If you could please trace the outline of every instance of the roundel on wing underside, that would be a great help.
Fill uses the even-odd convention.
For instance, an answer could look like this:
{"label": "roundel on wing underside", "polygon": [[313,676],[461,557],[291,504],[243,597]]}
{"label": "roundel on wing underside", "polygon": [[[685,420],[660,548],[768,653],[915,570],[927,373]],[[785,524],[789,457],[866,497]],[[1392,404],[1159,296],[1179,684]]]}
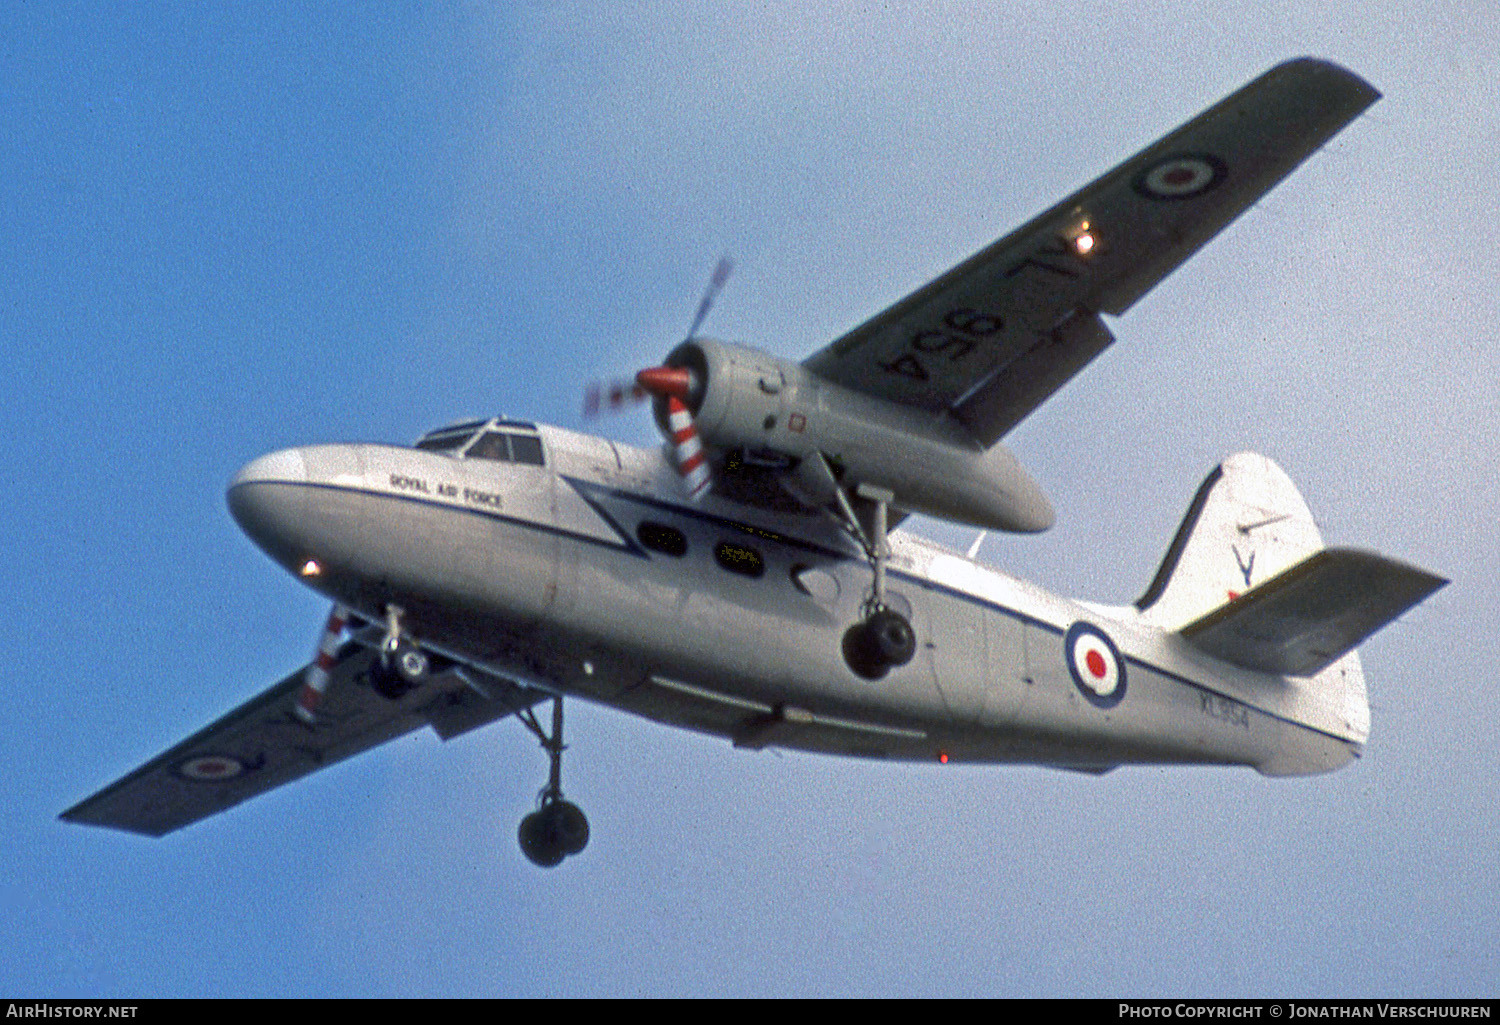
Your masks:
{"label": "roundel on wing underside", "polygon": [[1070,626],[1064,637],[1064,652],[1070,675],[1077,688],[1090,703],[1101,708],[1111,708],[1119,704],[1125,695],[1127,679],[1125,663],[1111,639],[1101,629],[1081,621]]}
{"label": "roundel on wing underside", "polygon": [[1228,170],[1223,160],[1209,153],[1177,154],[1158,160],[1137,175],[1131,185],[1141,195],[1154,200],[1177,200],[1195,197],[1211,190],[1222,182]]}

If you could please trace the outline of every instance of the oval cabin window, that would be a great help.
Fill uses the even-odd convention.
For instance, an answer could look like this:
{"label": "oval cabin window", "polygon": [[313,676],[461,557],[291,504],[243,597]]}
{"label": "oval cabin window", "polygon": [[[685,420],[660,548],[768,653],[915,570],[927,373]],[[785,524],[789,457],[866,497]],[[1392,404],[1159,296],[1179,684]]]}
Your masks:
{"label": "oval cabin window", "polygon": [[721,567],[731,572],[753,578],[757,578],[763,575],[765,568],[764,560],[758,551],[746,545],[735,542],[725,541],[719,544],[715,551],[715,558]]}
{"label": "oval cabin window", "polygon": [[673,527],[644,520],[637,528],[636,535],[641,544],[649,549],[675,557],[683,557],[687,551],[687,541],[683,532]]}

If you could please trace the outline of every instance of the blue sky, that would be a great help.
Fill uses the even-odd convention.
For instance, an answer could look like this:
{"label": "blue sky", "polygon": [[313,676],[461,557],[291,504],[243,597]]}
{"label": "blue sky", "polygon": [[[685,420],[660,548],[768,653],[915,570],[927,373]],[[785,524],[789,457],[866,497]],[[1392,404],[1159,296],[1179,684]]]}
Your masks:
{"label": "blue sky", "polygon": [[[1488,3],[1202,4],[0,5],[0,87],[0,390],[3,581],[16,672],[0,693],[2,993],[13,995],[1493,995],[1500,979],[1494,673],[1497,351],[1494,171],[1500,154],[1500,21]],[[1267,452],[1297,480],[1331,542],[1377,548],[1453,577],[1454,584],[1365,646],[1375,733],[1362,761],[1326,778],[1269,781],[1247,770],[1121,770],[1098,780],[1038,769],[899,766],[747,751],[577,703],[570,707],[566,787],[592,819],[592,846],[556,872],[534,871],[515,849],[514,826],[545,778],[545,755],[515,722],[444,743],[417,734],[160,841],[59,823],[57,813],[257,692],[311,655],[326,605],[259,554],[228,517],[222,490],[240,464],[287,444],[405,440],[458,416],[502,412],[577,427],[584,383],[653,362],[681,336],[720,252],[737,261],[708,329],[796,358],[822,345],[1276,62],[1303,53],[1338,59],[1382,88],[1387,98],[1113,327],[1120,341],[1008,438],[1060,511],[1049,535],[987,540],[983,557],[1065,594],[1123,603],[1143,590],[1196,485],[1220,457],[1244,448]],[[651,439],[645,416],[604,426],[623,441]],[[927,523],[923,529],[966,546],[973,535]]]}

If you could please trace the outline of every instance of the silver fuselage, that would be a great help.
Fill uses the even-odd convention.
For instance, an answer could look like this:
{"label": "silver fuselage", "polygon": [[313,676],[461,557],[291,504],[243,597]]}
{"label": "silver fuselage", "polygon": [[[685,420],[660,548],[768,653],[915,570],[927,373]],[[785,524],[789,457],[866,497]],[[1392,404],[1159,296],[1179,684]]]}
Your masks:
{"label": "silver fuselage", "polygon": [[[861,549],[832,517],[752,508],[713,497],[690,503],[662,453],[544,426],[545,466],[495,462],[385,445],[322,445],[276,452],[248,464],[230,485],[230,509],[252,539],[303,582],[376,622],[389,603],[402,607],[410,633],[439,654],[554,692],[593,700],[659,721],[727,737],[748,748],[772,746],[906,760],[1044,764],[1092,771],[1126,763],[1243,764],[1274,775],[1328,771],[1356,757],[1366,736],[1297,680],[1254,673],[1213,660],[1172,634],[1144,623],[1133,607],[1103,607],[1064,599],[899,530],[892,536],[888,602],[909,616],[919,638],[916,658],[874,683],[854,675],[841,654],[841,640],[871,594],[872,570]],[[1106,709],[1087,699],[1065,659],[1064,636],[1080,620],[1104,630],[1121,653],[1124,698]]]}

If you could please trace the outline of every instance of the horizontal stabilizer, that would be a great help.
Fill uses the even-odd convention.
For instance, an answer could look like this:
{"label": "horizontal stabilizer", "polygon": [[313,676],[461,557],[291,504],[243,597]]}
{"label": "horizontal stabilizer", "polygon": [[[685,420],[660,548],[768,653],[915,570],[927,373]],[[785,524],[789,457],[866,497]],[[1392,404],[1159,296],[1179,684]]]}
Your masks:
{"label": "horizontal stabilizer", "polygon": [[1231,664],[1258,671],[1296,676],[1312,676],[1323,670],[1375,632],[1447,583],[1445,579],[1418,568],[1364,550],[1331,547],[1317,552],[1183,628],[1179,632],[1196,647]]}

